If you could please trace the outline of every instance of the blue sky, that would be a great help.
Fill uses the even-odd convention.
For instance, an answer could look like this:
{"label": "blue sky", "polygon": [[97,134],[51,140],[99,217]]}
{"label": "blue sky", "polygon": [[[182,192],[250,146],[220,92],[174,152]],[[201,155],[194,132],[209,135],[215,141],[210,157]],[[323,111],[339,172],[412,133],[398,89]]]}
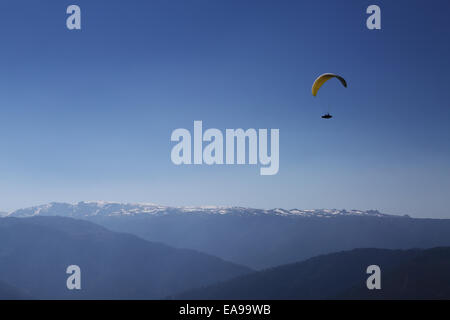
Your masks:
{"label": "blue sky", "polygon": [[[84,1],[43,0],[39,1],[5,0],[0,3],[0,211],[55,201],[107,200],[131,202],[152,202],[169,205],[235,205],[256,207],[378,209],[385,212],[425,217],[450,217],[448,195],[450,191],[450,95],[448,75],[450,71],[450,27],[448,23],[449,1],[286,1],[220,0]],[[259,176],[259,166],[174,166],[170,159],[170,133],[177,128],[193,129],[193,120],[202,120],[204,128],[280,128],[280,172],[274,176]],[[347,79],[349,86],[346,90],[336,81],[328,82],[315,99],[310,92],[312,81],[323,72],[339,73]],[[66,9],[69,4],[78,4],[82,11],[82,31],[68,31],[65,25]],[[382,30],[370,31],[365,27],[366,7],[377,3],[382,9]],[[335,118],[329,121],[321,120],[320,115],[329,105]]]}

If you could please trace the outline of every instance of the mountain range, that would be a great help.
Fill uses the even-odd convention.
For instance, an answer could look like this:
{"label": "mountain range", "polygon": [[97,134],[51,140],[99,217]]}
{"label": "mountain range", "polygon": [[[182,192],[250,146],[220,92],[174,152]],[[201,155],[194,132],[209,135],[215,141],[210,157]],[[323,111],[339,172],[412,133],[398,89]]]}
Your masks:
{"label": "mountain range", "polygon": [[227,207],[209,206],[187,207],[172,207],[153,204],[127,203],[121,203],[102,201],[84,201],[73,204],[53,202],[48,204],[21,209],[6,214],[11,217],[52,216],[60,216],[76,218],[99,217],[136,216],[158,216],[171,214],[190,213],[197,213],[216,215],[255,215],[255,216],[268,215],[315,217],[351,216],[394,217],[396,216],[381,213],[376,210],[369,210],[365,211],[359,210],[319,209],[311,209],[307,210],[293,209],[288,210],[279,208],[267,210],[241,207]]}
{"label": "mountain range", "polygon": [[386,214],[376,211],[321,209],[316,210],[284,209],[267,210],[235,207],[169,207],[150,204],[126,204],[103,202],[81,202],[76,204],[54,203],[15,211],[8,215],[11,217],[50,216],[56,215],[84,219],[103,226],[113,231],[130,233],[149,241],[163,243],[171,247],[191,249],[213,255],[236,264],[248,266],[253,269],[263,269],[301,261],[318,255],[358,248],[376,248],[395,249],[428,248],[440,246],[450,246],[450,219],[421,219]]}
{"label": "mountain range", "polygon": [[[212,299],[450,299],[450,219],[421,219],[385,214],[375,211],[323,209],[319,210],[279,209],[267,210],[233,207],[168,207],[149,204],[126,204],[103,202],[81,202],[76,204],[54,203],[15,211],[0,219],[0,299]],[[367,265],[378,264],[382,271],[382,290],[368,290],[365,285]],[[82,271],[82,290],[66,290],[66,267],[73,264],[79,265]]]}

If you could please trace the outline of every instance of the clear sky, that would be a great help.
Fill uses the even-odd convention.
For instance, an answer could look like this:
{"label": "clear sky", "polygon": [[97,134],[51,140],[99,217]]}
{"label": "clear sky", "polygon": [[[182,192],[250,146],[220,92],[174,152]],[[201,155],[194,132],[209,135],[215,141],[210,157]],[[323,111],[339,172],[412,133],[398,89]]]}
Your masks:
{"label": "clear sky", "polygon": [[[426,217],[450,217],[450,92],[449,88],[450,60],[450,2],[446,0],[420,1],[400,1],[168,0],[71,0],[1,0],[0,9],[0,211],[55,201],[105,200],[131,202],[151,202],[169,205],[231,205],[255,207],[377,209],[389,213]],[[280,128],[280,170],[276,176],[259,176],[259,166],[176,166],[170,161],[171,132],[178,127],[193,130],[193,120],[202,120],[204,128]],[[323,72],[338,73],[347,79],[349,86],[346,90],[336,81],[327,82],[315,99],[311,94],[311,84]],[[71,4],[80,5],[82,12],[82,31],[69,31],[66,27],[66,7]],[[382,30],[371,31],[366,28],[366,7],[377,3],[382,9]],[[324,106],[331,106],[333,120],[320,119]]]}

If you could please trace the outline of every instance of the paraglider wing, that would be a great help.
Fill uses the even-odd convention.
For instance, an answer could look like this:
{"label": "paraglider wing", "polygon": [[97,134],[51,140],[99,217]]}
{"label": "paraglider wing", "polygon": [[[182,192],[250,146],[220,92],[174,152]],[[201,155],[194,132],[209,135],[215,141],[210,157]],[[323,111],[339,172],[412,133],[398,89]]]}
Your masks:
{"label": "paraglider wing", "polygon": [[333,78],[337,78],[342,84],[345,87],[347,87],[347,83],[345,79],[338,75],[330,73],[326,73],[321,75],[314,81],[312,88],[312,92],[313,96],[316,96],[321,86],[327,81]]}

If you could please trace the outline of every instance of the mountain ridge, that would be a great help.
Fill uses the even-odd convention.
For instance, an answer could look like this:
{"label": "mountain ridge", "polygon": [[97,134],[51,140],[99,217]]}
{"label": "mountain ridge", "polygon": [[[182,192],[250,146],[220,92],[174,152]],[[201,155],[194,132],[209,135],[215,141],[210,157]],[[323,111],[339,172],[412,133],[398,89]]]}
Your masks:
{"label": "mountain ridge", "polygon": [[182,207],[164,206],[151,203],[125,203],[101,201],[81,201],[76,203],[53,202],[46,204],[16,210],[7,214],[8,217],[26,217],[48,215],[54,215],[77,218],[83,218],[95,216],[126,216],[149,215],[163,215],[177,213],[198,213],[228,215],[273,215],[299,217],[323,217],[352,216],[393,217],[405,217],[382,213],[377,210],[315,209],[284,209],[280,208],[268,209],[261,209],[245,207],[219,206],[186,206]]}

